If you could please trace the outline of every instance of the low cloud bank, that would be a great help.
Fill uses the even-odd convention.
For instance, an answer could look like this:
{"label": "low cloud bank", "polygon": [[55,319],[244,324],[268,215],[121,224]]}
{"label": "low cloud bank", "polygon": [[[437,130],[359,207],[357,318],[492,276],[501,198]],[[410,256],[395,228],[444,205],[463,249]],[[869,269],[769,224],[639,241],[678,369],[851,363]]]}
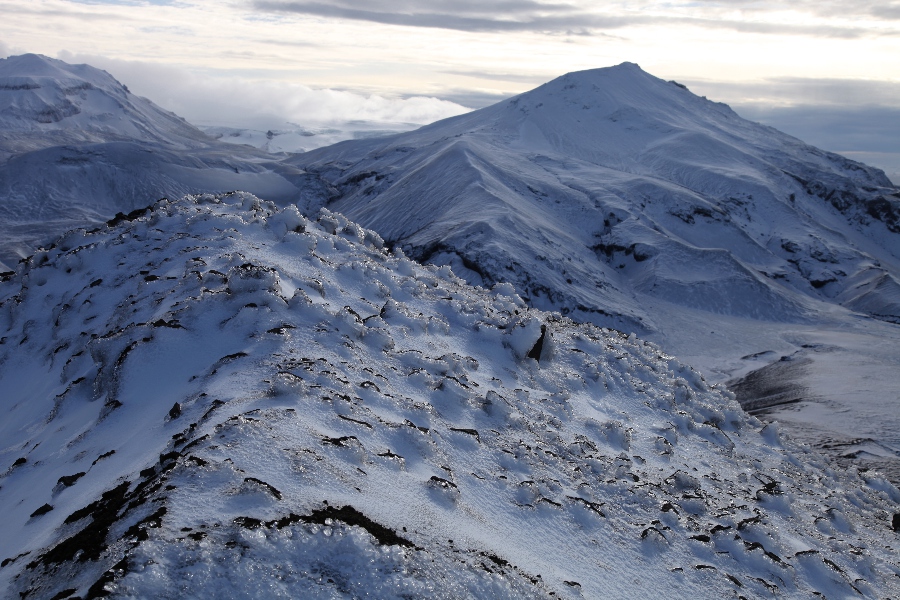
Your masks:
{"label": "low cloud bank", "polygon": [[142,96],[196,124],[216,124],[237,127],[271,127],[281,122],[318,123],[363,121],[367,122],[425,124],[467,112],[468,108],[456,103],[431,97],[391,98],[330,89],[315,89],[296,83],[268,80],[258,80],[236,76],[198,73],[181,68],[145,62],[125,61],[98,56],[79,55],[63,52],[58,57],[70,63],[87,63],[107,71],[136,94]]}

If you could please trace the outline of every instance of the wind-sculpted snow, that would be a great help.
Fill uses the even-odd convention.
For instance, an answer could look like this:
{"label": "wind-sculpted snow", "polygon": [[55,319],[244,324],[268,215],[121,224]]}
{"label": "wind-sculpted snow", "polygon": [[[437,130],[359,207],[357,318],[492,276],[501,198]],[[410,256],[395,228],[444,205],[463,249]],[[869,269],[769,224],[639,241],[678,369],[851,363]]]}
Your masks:
{"label": "wind-sculpted snow", "polygon": [[75,230],[33,256],[0,284],[0,430],[1,586],[9,598],[356,597],[400,598],[535,597],[631,598],[881,597],[900,595],[898,491],[882,478],[834,472],[824,460],[742,412],[732,395],[638,338],[527,308],[508,283],[489,290],[467,286],[446,267],[422,266],[384,249],[380,236],[326,210],[314,221],[243,193],[163,201],[94,231]]}

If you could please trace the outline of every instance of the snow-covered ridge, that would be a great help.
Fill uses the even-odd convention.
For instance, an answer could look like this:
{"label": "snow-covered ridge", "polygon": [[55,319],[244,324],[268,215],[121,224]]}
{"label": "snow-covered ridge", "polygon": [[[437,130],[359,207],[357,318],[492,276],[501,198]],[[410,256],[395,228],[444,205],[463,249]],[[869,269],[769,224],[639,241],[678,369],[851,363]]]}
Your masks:
{"label": "snow-covered ridge", "polygon": [[30,54],[0,59],[0,233],[0,271],[6,271],[41,244],[72,228],[101,223],[119,212],[129,212],[163,197],[180,197],[187,193],[246,190],[282,203],[300,200],[308,183],[301,170],[277,163],[277,157],[252,148],[222,143],[146,99],[134,96],[108,73],[87,65],[73,65],[43,56]]}
{"label": "snow-covered ridge", "polygon": [[60,60],[33,54],[0,59],[0,138],[4,143],[3,153],[16,152],[65,143],[135,140],[161,143],[179,148],[193,148],[209,144],[211,138],[172,113],[161,109],[148,100],[133,95],[109,74],[88,65],[71,65]]}
{"label": "snow-covered ridge", "polygon": [[527,308],[508,284],[488,290],[467,286],[446,267],[424,267],[384,249],[380,236],[326,210],[315,220],[239,193],[162,202],[93,231],[73,230],[0,281],[0,407],[6,416],[0,425],[0,510],[4,511],[0,581],[9,598],[234,596],[239,597],[581,597],[678,598],[854,596],[885,597],[900,593],[895,509],[900,493],[881,478],[836,472],[824,461],[743,412],[730,393],[708,385],[697,373],[638,338]]}

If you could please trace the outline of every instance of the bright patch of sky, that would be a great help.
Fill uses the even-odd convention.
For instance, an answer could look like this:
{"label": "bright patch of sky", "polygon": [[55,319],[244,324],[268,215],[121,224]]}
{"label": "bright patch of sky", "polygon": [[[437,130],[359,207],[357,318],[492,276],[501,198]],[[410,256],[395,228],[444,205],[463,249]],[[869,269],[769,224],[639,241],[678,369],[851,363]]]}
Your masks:
{"label": "bright patch of sky", "polygon": [[[446,100],[472,108],[527,90],[562,73],[632,61],[656,76],[688,83],[692,90],[758,116],[779,114],[788,133],[797,109],[828,106],[833,116],[846,109],[857,122],[870,107],[871,126],[889,110],[900,110],[900,1],[801,0],[789,3],[749,0],[683,2],[628,0],[599,3],[582,0],[237,0],[35,0],[25,3],[0,0],[0,53],[32,52],[91,63],[106,69],[137,92],[190,119],[199,114],[211,118],[269,113],[291,120],[343,117],[422,122],[463,111]],[[232,108],[211,110],[202,106],[214,91],[224,91]],[[329,110],[315,105],[338,91],[347,94]],[[830,147],[839,151],[866,151],[856,139],[852,148]],[[900,154],[900,141],[888,153]],[[422,97],[411,104],[403,99]]]}

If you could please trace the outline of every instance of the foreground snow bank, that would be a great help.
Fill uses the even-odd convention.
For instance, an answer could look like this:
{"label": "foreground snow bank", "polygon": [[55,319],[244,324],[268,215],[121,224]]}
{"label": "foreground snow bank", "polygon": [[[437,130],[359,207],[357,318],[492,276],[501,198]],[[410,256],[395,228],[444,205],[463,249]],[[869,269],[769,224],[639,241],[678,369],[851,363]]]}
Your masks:
{"label": "foreground snow bank", "polygon": [[72,231],[0,282],[0,440],[0,508],[4,517],[0,582],[11,597],[363,597],[659,597],[661,588],[678,598],[853,596],[882,597],[900,594],[897,535],[891,528],[900,493],[884,480],[834,472],[825,461],[742,412],[730,393],[708,385],[699,374],[637,338],[527,308],[507,284],[488,290],[467,286],[446,267],[424,267],[384,250],[381,237],[325,210],[316,222],[243,193],[163,201],[97,231]]}

